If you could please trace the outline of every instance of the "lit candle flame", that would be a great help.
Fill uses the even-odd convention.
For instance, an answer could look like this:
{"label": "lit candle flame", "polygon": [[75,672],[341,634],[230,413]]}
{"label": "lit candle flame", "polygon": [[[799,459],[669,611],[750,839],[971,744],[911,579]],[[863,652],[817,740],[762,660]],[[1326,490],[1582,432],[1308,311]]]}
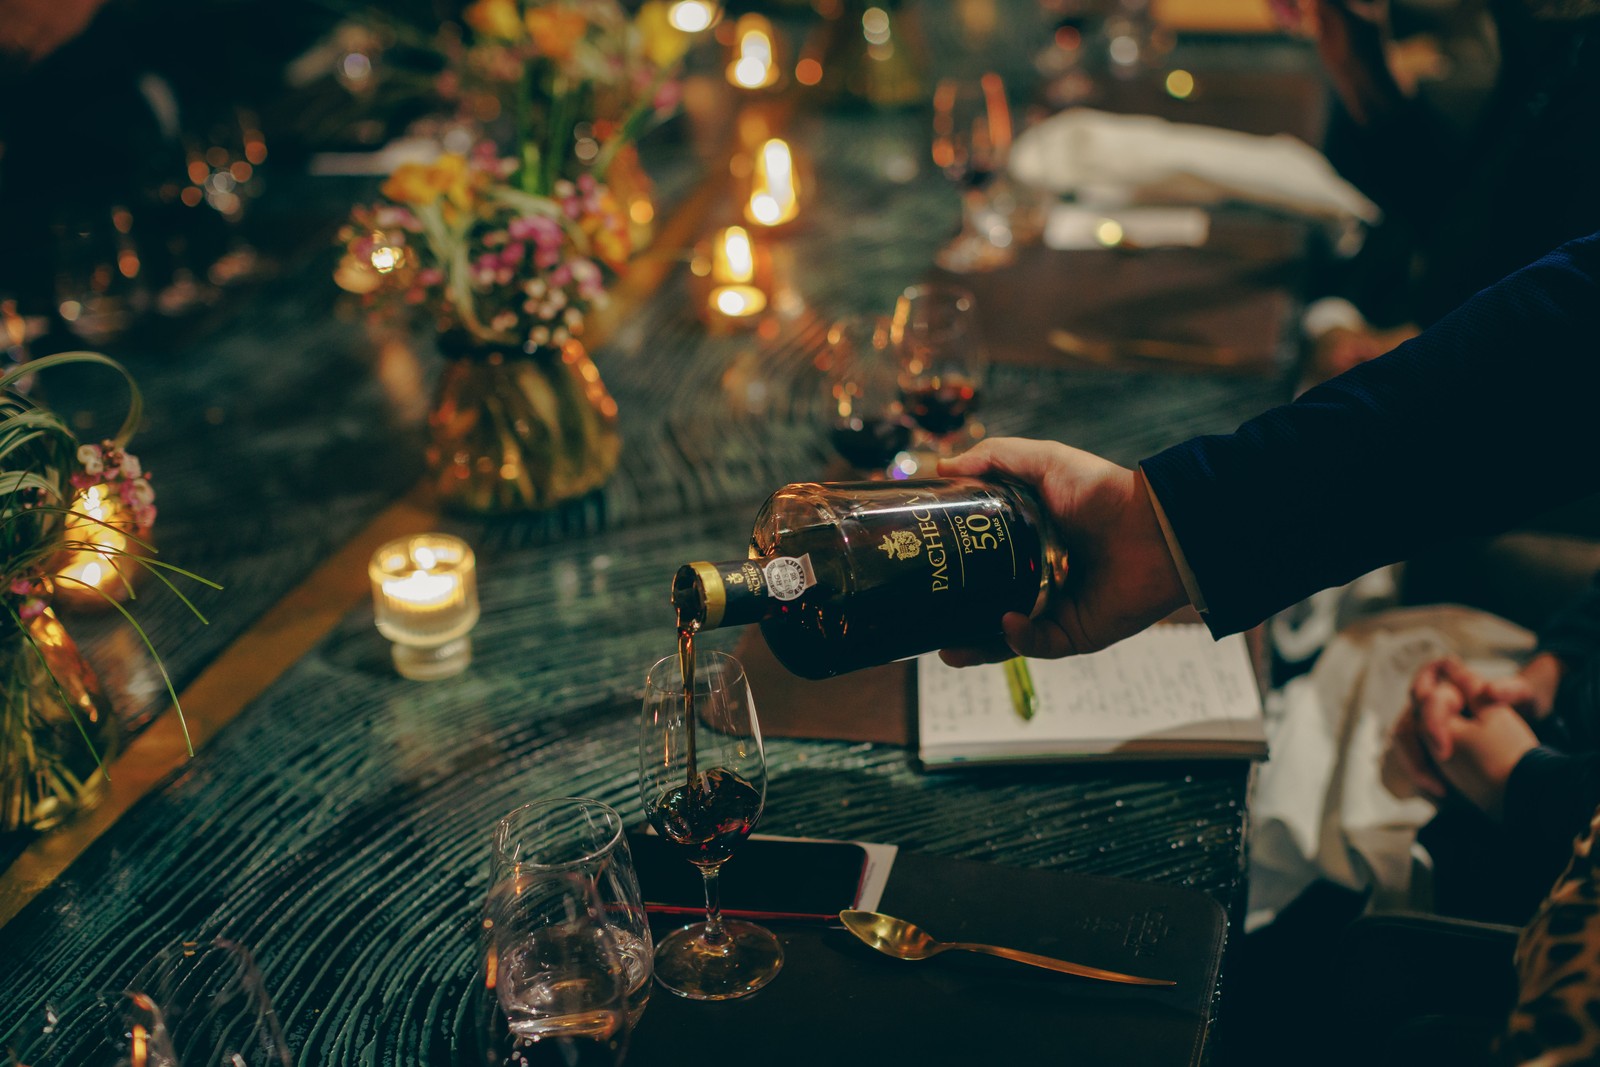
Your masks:
{"label": "lit candle flame", "polygon": [[697,33],[710,27],[715,20],[717,10],[715,6],[700,0],[679,0],[668,10],[668,21],[675,29],[685,33]]}
{"label": "lit candle flame", "polygon": [[112,560],[128,551],[130,543],[124,529],[130,524],[120,501],[106,492],[105,486],[95,485],[81,490],[75,497],[66,525],[66,538],[71,548],[57,571],[57,597],[90,611],[107,605],[101,593],[120,601],[128,595],[127,585]]}
{"label": "lit candle flame", "polygon": [[732,226],[723,231],[713,250],[711,304],[716,311],[731,318],[744,318],[758,314],[766,308],[768,301],[766,293],[754,283],[756,270],[754,244],[748,232],[740,226]]}
{"label": "lit candle flame", "polygon": [[728,80],[736,86],[747,89],[767,88],[776,82],[778,75],[773,36],[774,32],[769,21],[760,15],[742,16],[736,28],[736,54],[727,71]]}
{"label": "lit candle flame", "polygon": [[750,283],[754,276],[754,256],[752,243],[747,231],[738,226],[727,227],[717,249],[717,261],[713,269],[713,279],[719,282]]}
{"label": "lit candle flame", "polygon": [[789,146],[781,139],[773,138],[763,144],[757,156],[752,193],[746,212],[750,221],[766,226],[777,226],[794,219],[798,212],[798,188],[794,173],[792,156]]}

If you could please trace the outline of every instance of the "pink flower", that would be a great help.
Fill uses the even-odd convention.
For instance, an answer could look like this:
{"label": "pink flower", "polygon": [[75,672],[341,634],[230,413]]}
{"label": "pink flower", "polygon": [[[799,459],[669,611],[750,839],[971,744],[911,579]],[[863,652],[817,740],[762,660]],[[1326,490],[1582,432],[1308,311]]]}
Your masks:
{"label": "pink flower", "polygon": [[85,474],[92,475],[99,475],[103,469],[103,459],[101,450],[98,446],[91,444],[83,444],[78,448],[76,457]]}
{"label": "pink flower", "polygon": [[122,457],[120,468],[123,477],[129,479],[139,479],[142,474],[142,467],[137,457],[130,453],[125,452]]}
{"label": "pink flower", "polygon": [[123,482],[119,490],[119,494],[124,502],[134,507],[146,506],[153,503],[156,494],[148,481],[142,478]]}
{"label": "pink flower", "polygon": [[18,615],[21,621],[28,622],[42,615],[47,605],[42,598],[31,598],[22,602],[18,610]]}

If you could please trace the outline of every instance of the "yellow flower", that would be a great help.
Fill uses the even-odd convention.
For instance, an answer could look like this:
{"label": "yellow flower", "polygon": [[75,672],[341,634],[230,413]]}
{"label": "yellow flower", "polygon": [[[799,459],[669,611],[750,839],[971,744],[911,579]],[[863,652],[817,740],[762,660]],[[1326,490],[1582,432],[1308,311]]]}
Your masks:
{"label": "yellow flower", "polygon": [[691,44],[692,37],[672,25],[669,19],[669,4],[663,0],[648,0],[638,11],[635,22],[643,40],[645,53],[653,65],[660,69],[666,69],[682,58]]}
{"label": "yellow flower", "polygon": [[473,189],[472,176],[464,156],[452,153],[443,155],[430,164],[406,163],[398,167],[382,187],[383,195],[396,202],[422,206],[431,204],[445,196],[453,206],[464,209],[471,206]]}
{"label": "yellow flower", "polygon": [[515,0],[476,0],[463,11],[463,18],[474,31],[485,36],[510,41],[522,39],[522,29]]}
{"label": "yellow flower", "polygon": [[586,33],[589,21],[579,12],[550,4],[529,9],[524,16],[527,29],[539,53],[557,62],[564,62],[570,58],[576,46]]}

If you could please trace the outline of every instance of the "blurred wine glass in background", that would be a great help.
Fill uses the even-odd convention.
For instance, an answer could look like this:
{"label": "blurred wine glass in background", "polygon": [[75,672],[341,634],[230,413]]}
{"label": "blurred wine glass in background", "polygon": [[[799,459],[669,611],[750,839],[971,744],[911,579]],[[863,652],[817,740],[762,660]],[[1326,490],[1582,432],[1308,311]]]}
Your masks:
{"label": "blurred wine glass in background", "polygon": [[129,987],[146,994],[163,1015],[178,1060],[186,1067],[290,1067],[292,1058],[270,997],[250,952],[240,943],[220,938],[209,941],[178,941],[161,950],[138,974]]}
{"label": "blurred wine glass in background", "polygon": [[988,361],[973,293],[961,286],[931,283],[908,287],[898,300],[892,321],[890,339],[898,357],[900,394],[908,417],[929,435],[938,454],[951,455],[961,430],[968,429],[969,418],[977,408]]}
{"label": "blurred wine glass in background", "polygon": [[0,1034],[0,1061],[25,1067],[81,1067],[87,1063],[100,1067],[179,1067],[162,1012],[145,993],[130,991],[117,993],[80,993],[49,1002],[36,1017],[22,1021],[7,1034]]}
{"label": "blurred wine glass in background", "polygon": [[1048,36],[1047,46],[1035,54],[1034,66],[1044,80],[1040,94],[1052,108],[1058,109],[1086,103],[1093,95],[1095,86],[1088,64],[1096,22],[1084,0],[1040,0],[1039,6]]}
{"label": "blurred wine glass in background", "polygon": [[992,270],[1015,259],[1013,236],[1004,215],[992,209],[986,190],[1007,165],[1012,141],[1012,121],[1004,84],[999,75],[989,71],[975,81],[951,78],[941,80],[935,89],[932,156],[936,165],[962,192],[962,228],[956,237],[936,254],[936,262],[945,269],[957,273]]}
{"label": "blurred wine glass in background", "polygon": [[900,397],[898,368],[889,340],[891,321],[887,316],[857,315],[842,318],[829,327],[826,347],[817,359],[824,374],[824,409],[830,445],[852,468],[871,477],[893,476],[897,458],[911,445],[912,430]]}
{"label": "blurred wine glass in background", "polygon": [[65,204],[57,214],[53,232],[56,249],[56,310],[69,331],[90,345],[103,346],[123,336],[148,307],[151,299],[140,251],[134,236],[134,213],[121,204]]}
{"label": "blurred wine glass in background", "polygon": [[206,264],[205,273],[210,283],[222,287],[249,279],[257,273],[260,256],[241,228],[248,209],[262,189],[261,168],[267,157],[266,140],[252,111],[230,105],[197,116],[185,138],[185,183],[178,195],[185,208],[212,210],[227,226],[209,232],[212,242],[190,248]]}

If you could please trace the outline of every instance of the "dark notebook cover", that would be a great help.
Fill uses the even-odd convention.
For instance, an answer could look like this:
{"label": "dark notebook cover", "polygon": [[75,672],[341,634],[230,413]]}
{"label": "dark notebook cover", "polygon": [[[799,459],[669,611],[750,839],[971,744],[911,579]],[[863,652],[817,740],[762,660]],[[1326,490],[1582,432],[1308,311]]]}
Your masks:
{"label": "dark notebook cover", "polygon": [[[784,969],[768,987],[743,1000],[715,1003],[683,1001],[657,986],[634,1035],[628,1063],[640,1067],[723,1062],[781,1064],[962,1064],[1180,1065],[1199,1064],[1213,1006],[1225,933],[1225,916],[1215,901],[1199,891],[1116,879],[960,861],[903,852],[896,859],[880,910],[919,922],[940,939],[996,943],[1123,972],[1172,979],[1176,987],[1134,987],[1066,976],[970,953],[950,952],[928,961],[906,962],[878,954],[841,928],[772,923],[787,952]],[[658,925],[657,936],[675,924]]]}

